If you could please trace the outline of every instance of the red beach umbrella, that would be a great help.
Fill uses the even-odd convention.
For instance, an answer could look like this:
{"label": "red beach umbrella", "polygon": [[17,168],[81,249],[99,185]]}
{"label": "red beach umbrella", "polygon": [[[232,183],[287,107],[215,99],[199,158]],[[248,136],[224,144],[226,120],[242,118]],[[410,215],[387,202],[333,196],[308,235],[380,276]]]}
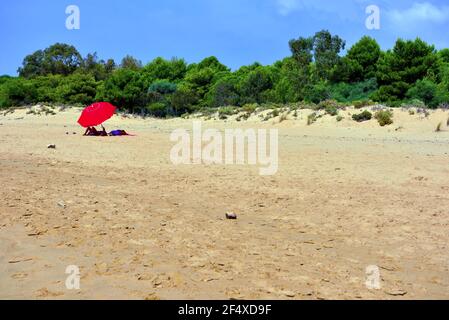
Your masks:
{"label": "red beach umbrella", "polygon": [[78,121],[79,124],[84,127],[98,126],[113,116],[117,108],[111,104],[107,102],[99,102],[91,105],[85,108],[82,113]]}

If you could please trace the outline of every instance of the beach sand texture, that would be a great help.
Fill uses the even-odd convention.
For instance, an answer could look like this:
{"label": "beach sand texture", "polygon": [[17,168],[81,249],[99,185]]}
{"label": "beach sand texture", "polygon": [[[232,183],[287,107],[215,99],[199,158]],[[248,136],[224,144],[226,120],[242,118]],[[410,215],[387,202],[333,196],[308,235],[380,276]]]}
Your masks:
{"label": "beach sand texture", "polygon": [[[256,116],[245,122],[229,121],[203,121],[204,128],[279,128],[279,172],[273,176],[259,176],[258,166],[240,165],[172,165],[169,156],[173,144],[168,137],[175,128],[192,129],[192,119],[160,120],[116,117],[107,122],[107,129],[124,129],[138,136],[132,137],[82,137],[83,130],[76,123],[80,110],[68,109],[53,116],[32,115],[21,109],[0,117],[0,299],[384,299],[449,299],[449,130],[446,125],[449,111],[433,111],[428,117],[398,109],[394,111],[394,125],[381,128],[375,120],[359,124],[349,119],[352,109],[342,112],[346,119],[336,122],[335,117],[325,116],[309,127],[305,124],[309,111],[300,111],[297,119],[260,121]],[[366,286],[366,268],[372,264],[380,268],[381,290],[369,290]],[[65,269],[70,265],[80,266],[80,290],[67,290]],[[236,212],[238,220],[226,220],[225,213]],[[440,121],[442,132],[434,132]],[[48,144],[55,144],[57,149],[47,149]]]}

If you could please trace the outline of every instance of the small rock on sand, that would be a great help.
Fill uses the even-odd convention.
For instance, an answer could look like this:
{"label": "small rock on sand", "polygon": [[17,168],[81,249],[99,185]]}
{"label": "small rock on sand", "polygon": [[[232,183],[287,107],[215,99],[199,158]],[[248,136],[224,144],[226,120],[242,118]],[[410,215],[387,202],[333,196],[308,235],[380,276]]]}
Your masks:
{"label": "small rock on sand", "polygon": [[56,145],[54,144],[50,144],[46,147],[49,149],[56,149]]}
{"label": "small rock on sand", "polygon": [[393,290],[389,290],[385,292],[387,294],[393,296],[403,296],[407,294],[407,291],[400,289],[391,289]]}
{"label": "small rock on sand", "polygon": [[237,219],[237,215],[236,214],[232,212],[228,212],[227,214],[226,212],[226,218],[230,220],[234,220]]}
{"label": "small rock on sand", "polygon": [[292,292],[293,291],[284,290],[282,293],[287,297],[292,298],[296,296],[296,293]]}

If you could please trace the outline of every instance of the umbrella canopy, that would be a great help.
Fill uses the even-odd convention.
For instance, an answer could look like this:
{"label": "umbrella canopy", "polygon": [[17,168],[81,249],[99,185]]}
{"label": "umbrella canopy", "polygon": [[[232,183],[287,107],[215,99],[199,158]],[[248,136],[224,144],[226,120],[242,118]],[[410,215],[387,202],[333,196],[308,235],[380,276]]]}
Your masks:
{"label": "umbrella canopy", "polygon": [[78,121],[81,126],[86,127],[96,126],[101,124],[112,117],[115,113],[116,107],[111,104],[107,102],[99,102],[91,105],[85,108],[82,113]]}

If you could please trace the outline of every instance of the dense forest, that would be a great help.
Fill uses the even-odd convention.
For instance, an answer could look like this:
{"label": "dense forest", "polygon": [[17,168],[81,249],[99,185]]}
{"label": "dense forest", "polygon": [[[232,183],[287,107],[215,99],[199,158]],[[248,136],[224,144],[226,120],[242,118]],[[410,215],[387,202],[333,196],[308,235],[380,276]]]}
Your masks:
{"label": "dense forest", "polygon": [[340,54],[345,50],[345,41],[325,29],[310,37],[294,39],[289,42],[291,56],[267,66],[256,63],[232,71],[215,57],[208,57],[198,63],[187,64],[183,59],[173,58],[169,60],[157,58],[145,65],[131,56],[127,56],[118,64],[113,60],[100,60],[95,53],[82,57],[74,46],[57,43],[43,50],[39,50],[25,57],[16,77],[0,76],[0,108],[4,108],[41,103],[52,103],[68,105],[86,105],[96,101],[109,101],[125,112],[148,114],[159,117],[176,116],[201,110],[230,106],[243,107],[248,104],[269,105],[282,105],[300,103],[316,104],[331,99],[341,103],[359,103],[380,102],[392,107],[397,107],[405,104],[433,108],[449,106],[449,49],[438,50],[418,38],[414,40],[397,40],[392,50],[382,51],[375,39],[365,36],[347,50],[345,55]]}

